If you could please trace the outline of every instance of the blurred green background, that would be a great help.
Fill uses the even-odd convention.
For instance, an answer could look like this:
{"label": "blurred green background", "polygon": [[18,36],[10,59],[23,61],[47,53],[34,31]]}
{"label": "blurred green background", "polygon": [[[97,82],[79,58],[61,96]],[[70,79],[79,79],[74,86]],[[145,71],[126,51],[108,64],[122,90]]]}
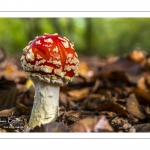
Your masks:
{"label": "blurred green background", "polygon": [[134,49],[139,47],[145,50],[149,53],[150,51],[150,18],[0,18],[0,47],[5,49],[8,54],[15,54],[22,53],[22,49],[26,46],[29,41],[32,40],[35,36],[40,35],[44,33],[57,33],[66,37],[72,42],[75,42],[75,48],[78,53],[89,55],[98,55],[102,56],[111,55],[123,55],[133,50]]}

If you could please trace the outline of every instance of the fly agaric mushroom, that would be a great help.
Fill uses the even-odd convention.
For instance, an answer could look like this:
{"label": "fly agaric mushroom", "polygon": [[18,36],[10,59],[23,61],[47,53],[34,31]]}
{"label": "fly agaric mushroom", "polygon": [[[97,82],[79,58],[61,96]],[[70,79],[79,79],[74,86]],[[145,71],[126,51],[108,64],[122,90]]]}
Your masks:
{"label": "fly agaric mushroom", "polygon": [[36,126],[41,126],[41,124],[45,124],[47,123],[54,122],[57,118],[59,115],[59,93],[60,85],[64,83],[68,84],[67,83],[72,80],[73,76],[77,76],[78,74],[78,67],[79,63],[78,56],[73,47],[75,45],[69,41],[66,37],[60,36],[56,33],[54,34],[45,34],[37,37],[28,43],[28,44],[23,50],[23,54],[20,60],[23,68],[25,70],[27,77],[31,79],[33,82],[35,86],[35,91],[34,102],[31,114],[29,121],[29,127],[33,129]]}

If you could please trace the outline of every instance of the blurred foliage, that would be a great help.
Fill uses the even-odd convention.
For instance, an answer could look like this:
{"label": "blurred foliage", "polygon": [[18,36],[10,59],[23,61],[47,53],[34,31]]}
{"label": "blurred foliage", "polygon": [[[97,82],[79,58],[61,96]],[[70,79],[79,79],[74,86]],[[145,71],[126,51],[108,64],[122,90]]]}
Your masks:
{"label": "blurred foliage", "polygon": [[127,53],[135,48],[140,47],[150,53],[150,41],[149,43],[150,35],[150,18],[0,18],[0,47],[5,48],[6,52],[11,54],[18,53],[22,53],[22,49],[26,46],[29,41],[32,40],[35,36],[40,35],[44,33],[57,33],[66,37],[71,41],[75,43],[75,48],[79,53],[92,55],[90,54],[106,55],[110,54],[115,55],[122,55]]}

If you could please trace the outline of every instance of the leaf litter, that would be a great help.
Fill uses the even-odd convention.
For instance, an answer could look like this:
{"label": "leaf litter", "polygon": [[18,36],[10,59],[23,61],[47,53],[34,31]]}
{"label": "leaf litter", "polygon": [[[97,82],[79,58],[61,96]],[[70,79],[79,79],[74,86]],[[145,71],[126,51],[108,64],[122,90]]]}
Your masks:
{"label": "leaf litter", "polygon": [[70,82],[66,85],[61,85],[59,98],[60,106],[59,113],[60,115],[56,121],[52,123],[45,124],[40,127],[36,127],[32,130],[28,130],[28,123],[33,104],[35,90],[31,81],[26,76],[20,65],[20,56],[13,57],[3,56],[0,62],[0,132],[150,132],[150,77],[149,73],[150,69],[150,56],[146,54],[143,50],[136,50],[123,57],[115,57],[101,58],[97,56],[88,57],[80,56],[79,76],[74,78],[72,82]]}

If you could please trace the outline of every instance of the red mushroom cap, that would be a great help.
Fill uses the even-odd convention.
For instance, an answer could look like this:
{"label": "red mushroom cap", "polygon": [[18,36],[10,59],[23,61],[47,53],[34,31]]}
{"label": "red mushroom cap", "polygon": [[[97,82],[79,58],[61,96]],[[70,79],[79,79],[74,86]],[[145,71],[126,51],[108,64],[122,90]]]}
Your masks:
{"label": "red mushroom cap", "polygon": [[74,49],[73,46],[74,46],[66,37],[60,36],[57,34],[45,34],[35,38],[34,40],[29,42],[29,43],[23,50],[23,54],[21,58],[22,67],[26,72],[27,76],[30,78],[39,78],[47,82],[51,82],[62,83],[66,82],[71,81],[73,76],[77,76],[78,74],[78,68],[79,62],[77,54]]}

